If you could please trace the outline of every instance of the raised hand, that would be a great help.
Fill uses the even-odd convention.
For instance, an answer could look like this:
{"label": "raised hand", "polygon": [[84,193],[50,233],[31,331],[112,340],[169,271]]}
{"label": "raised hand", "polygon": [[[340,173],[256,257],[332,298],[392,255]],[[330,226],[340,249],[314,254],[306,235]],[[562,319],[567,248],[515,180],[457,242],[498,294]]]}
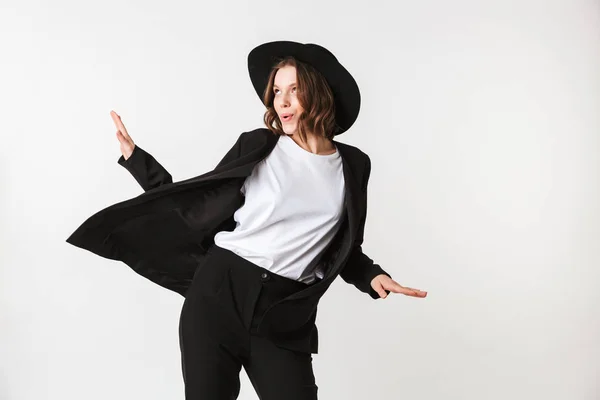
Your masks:
{"label": "raised hand", "polygon": [[427,292],[422,290],[405,287],[402,286],[386,275],[381,274],[373,278],[371,282],[371,286],[380,296],[380,298],[386,298],[387,296],[386,290],[396,293],[400,293],[409,296],[423,298],[427,296]]}
{"label": "raised hand", "polygon": [[118,139],[120,143],[120,149],[123,156],[126,160],[130,157],[134,149],[135,144],[129,135],[120,117],[116,112],[111,110],[110,114],[116,126],[117,130],[116,134]]}

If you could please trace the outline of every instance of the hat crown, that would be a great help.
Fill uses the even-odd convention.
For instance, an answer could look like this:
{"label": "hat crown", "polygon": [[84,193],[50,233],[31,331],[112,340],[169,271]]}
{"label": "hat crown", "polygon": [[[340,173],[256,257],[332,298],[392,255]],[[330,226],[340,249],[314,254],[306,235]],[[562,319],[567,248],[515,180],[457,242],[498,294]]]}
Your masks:
{"label": "hat crown", "polygon": [[325,53],[328,56],[337,61],[337,59],[333,53],[332,53],[327,49],[317,44],[310,43],[306,43],[305,46],[308,47],[309,47],[319,52]]}

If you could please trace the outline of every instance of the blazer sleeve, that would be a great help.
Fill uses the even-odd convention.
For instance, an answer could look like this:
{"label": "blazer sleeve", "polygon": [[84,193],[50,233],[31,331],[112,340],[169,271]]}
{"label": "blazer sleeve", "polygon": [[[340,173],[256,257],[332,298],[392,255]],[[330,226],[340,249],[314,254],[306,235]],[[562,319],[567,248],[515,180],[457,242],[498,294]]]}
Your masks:
{"label": "blazer sleeve", "polygon": [[122,154],[117,162],[122,166],[127,169],[145,191],[155,188],[161,185],[173,182],[171,174],[151,155],[136,144],[130,157],[126,160]]}
{"label": "blazer sleeve", "polygon": [[[371,166],[370,158],[365,154],[366,158],[365,163],[361,193],[363,197],[364,211],[360,219],[356,238],[348,260],[340,274],[343,280],[353,285],[361,291],[368,294],[374,299],[380,298],[379,294],[370,286],[371,280],[378,275],[383,274],[392,277],[362,251],[362,247],[367,210],[367,187],[370,174]],[[391,293],[386,290],[387,294]]]}
{"label": "blazer sleeve", "polygon": [[[136,144],[130,157],[126,160],[122,154],[118,160],[118,164],[127,169],[145,191],[152,189],[165,184],[173,183],[172,176],[154,157]],[[240,157],[243,132],[238,138],[234,145],[230,149],[223,157],[217,165],[215,169],[220,167]]]}

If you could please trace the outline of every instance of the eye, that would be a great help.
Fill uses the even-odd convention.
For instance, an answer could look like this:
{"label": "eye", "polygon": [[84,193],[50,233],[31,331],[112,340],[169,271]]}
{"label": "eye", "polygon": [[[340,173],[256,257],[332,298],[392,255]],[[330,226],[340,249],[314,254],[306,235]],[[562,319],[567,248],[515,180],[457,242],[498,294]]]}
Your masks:
{"label": "eye", "polygon": [[273,91],[276,93],[279,89],[274,89]]}

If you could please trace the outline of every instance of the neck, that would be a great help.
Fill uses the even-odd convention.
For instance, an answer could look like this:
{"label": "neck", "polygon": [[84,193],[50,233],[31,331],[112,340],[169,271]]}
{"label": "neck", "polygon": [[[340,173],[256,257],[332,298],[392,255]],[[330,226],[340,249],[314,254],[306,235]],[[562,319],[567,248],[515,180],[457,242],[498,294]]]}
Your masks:
{"label": "neck", "polygon": [[291,138],[301,147],[306,150],[315,154],[323,155],[335,153],[335,147],[333,143],[330,139],[310,133],[306,134],[306,142],[302,141],[302,139],[299,134],[295,133],[287,136]]}

